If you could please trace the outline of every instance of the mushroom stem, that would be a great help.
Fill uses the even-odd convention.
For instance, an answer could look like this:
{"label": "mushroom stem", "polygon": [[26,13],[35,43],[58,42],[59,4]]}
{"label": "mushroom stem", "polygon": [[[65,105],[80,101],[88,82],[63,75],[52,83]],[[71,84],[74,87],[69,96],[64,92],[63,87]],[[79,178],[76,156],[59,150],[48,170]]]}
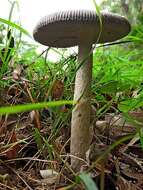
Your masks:
{"label": "mushroom stem", "polygon": [[86,43],[84,44],[80,44],[79,47],[78,60],[78,64],[82,64],[81,65],[76,74],[75,85],[74,101],[78,101],[72,112],[71,131],[71,154],[75,156],[71,158],[71,165],[74,170],[79,171],[80,167],[85,163],[80,159],[85,159],[86,152],[89,148],[89,146],[91,142],[91,121],[90,123],[91,117],[91,90],[92,70],[92,44],[90,43]]}

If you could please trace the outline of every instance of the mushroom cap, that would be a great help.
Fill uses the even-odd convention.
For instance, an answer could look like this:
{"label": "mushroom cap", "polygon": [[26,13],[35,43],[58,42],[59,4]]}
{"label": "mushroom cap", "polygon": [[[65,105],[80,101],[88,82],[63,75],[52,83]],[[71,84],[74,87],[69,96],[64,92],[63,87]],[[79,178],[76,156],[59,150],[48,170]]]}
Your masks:
{"label": "mushroom cap", "polygon": [[[119,39],[125,36],[130,32],[131,28],[131,27],[128,21],[125,17],[117,15],[118,14],[108,13],[101,13],[102,24],[102,28],[99,21],[99,17],[95,11],[89,10],[71,10],[69,11],[63,11],[54,13],[46,16],[41,19],[36,26],[33,32],[34,39],[44,45],[51,47],[55,47],[62,48],[75,46],[85,42],[96,43],[102,43],[114,41]],[[100,38],[99,36],[100,33]]]}

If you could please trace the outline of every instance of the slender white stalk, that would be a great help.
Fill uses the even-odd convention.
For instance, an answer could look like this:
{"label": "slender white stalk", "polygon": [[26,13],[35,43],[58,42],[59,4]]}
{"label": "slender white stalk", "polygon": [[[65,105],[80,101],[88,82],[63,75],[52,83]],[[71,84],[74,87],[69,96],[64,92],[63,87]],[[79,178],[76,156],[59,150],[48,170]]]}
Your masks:
{"label": "slender white stalk", "polygon": [[[90,43],[86,43],[84,44],[80,44],[79,48],[78,59],[78,64],[79,64],[83,63],[76,73],[75,86],[74,100],[78,102],[76,106],[74,108],[72,113],[71,130],[71,154],[75,156],[80,158],[85,159],[85,154],[89,147],[91,140],[91,127],[90,123],[91,117],[90,119],[91,113],[91,102],[90,104],[91,98],[91,90],[92,70],[92,52],[91,54],[92,49],[92,45]],[[72,159],[71,157],[71,164],[73,169],[79,171],[81,165],[83,164],[80,160],[73,157]]]}

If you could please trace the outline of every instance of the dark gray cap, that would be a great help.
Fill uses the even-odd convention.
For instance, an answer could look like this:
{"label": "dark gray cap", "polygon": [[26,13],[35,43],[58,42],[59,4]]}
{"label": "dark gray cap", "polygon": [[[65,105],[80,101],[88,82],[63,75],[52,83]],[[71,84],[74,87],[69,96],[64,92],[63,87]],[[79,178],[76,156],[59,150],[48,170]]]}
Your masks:
{"label": "dark gray cap", "polygon": [[88,41],[88,42],[93,43],[91,44],[96,43],[100,32],[101,30],[101,34],[98,43],[102,43],[114,41],[120,39],[125,36],[130,32],[131,28],[131,27],[128,21],[125,17],[120,16],[116,14],[108,13],[101,13],[102,25],[102,29],[100,26],[99,18],[95,11],[89,10],[75,10],[73,11],[63,11],[54,13],[46,16],[39,21],[35,28],[33,32],[34,39],[40,43],[47,46],[52,47],[62,48],[75,46]]}

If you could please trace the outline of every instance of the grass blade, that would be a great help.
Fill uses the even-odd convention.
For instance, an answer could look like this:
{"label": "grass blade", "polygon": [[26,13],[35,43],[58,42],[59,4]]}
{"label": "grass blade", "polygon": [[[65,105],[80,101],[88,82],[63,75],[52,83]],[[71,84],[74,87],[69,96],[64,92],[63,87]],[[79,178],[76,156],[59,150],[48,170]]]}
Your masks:
{"label": "grass blade", "polygon": [[86,189],[87,190],[98,190],[98,189],[95,183],[92,178],[91,178],[89,174],[83,173],[82,173],[77,177],[79,177],[82,182],[83,180],[84,185],[85,183]]}
{"label": "grass blade", "polygon": [[44,108],[53,107],[61,106],[67,104],[73,105],[74,103],[74,101],[68,101],[64,100],[66,101],[55,101],[47,102],[35,103],[31,103],[23,105],[17,105],[11,106],[1,107],[0,110],[0,115],[11,114],[13,114],[23,112],[34,110],[39,110]]}
{"label": "grass blade", "polygon": [[0,22],[3,22],[1,23],[6,24],[18,30],[24,34],[31,38],[31,37],[28,31],[23,28],[20,26],[16,24],[15,23],[5,19],[1,18],[0,17]]}

